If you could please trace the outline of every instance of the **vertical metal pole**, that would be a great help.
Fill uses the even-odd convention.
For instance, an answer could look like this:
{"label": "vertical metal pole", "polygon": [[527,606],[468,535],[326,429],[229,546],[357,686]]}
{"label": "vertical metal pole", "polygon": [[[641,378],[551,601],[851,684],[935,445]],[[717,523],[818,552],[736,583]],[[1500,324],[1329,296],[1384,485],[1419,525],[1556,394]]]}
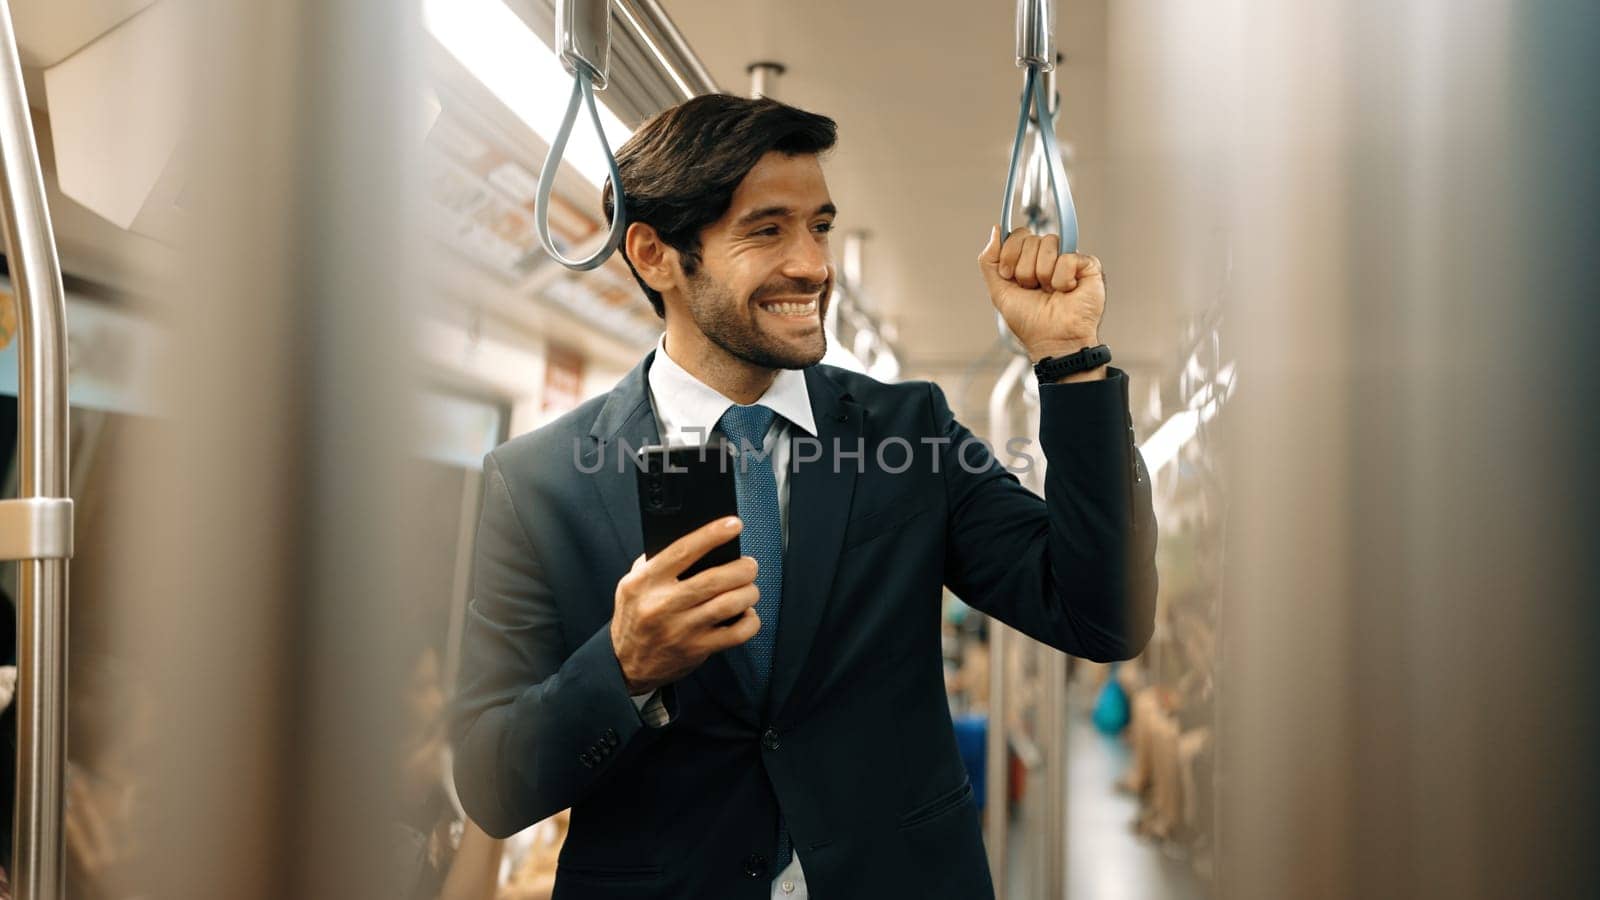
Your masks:
{"label": "vertical metal pole", "polygon": [[758,61],[747,66],[747,72],[751,77],[751,88],[750,97],[755,98],[773,98],[777,90],[778,81],[782,75],[786,73],[786,67],[780,63],[769,61]]}
{"label": "vertical metal pole", "polygon": [[1066,766],[1067,762],[1065,705],[1066,694],[1067,656],[1053,648],[1044,647],[1040,675],[1045,681],[1040,694],[1040,730],[1042,737],[1045,775],[1043,811],[1044,815],[1044,830],[1042,847],[1044,896],[1052,898],[1064,898],[1066,889]]}
{"label": "vertical metal pole", "polygon": [[1018,66],[1035,65],[1042,71],[1049,71],[1055,65],[1053,0],[1018,0],[1016,8],[1016,56]]}
{"label": "vertical metal pole", "polygon": [[[986,794],[985,823],[991,873],[997,898],[1006,898],[1008,834],[1008,764],[1006,676],[1013,638],[1008,627],[992,616],[989,621],[990,685],[988,728],[986,738]],[[1002,441],[1009,432],[1009,400],[1020,384],[1030,365],[1025,357],[1018,355],[1013,357],[998,379],[991,393],[989,405],[989,434],[992,441]]]}
{"label": "vertical metal pole", "polygon": [[[1060,900],[1067,893],[1068,829],[1068,768],[1069,752],[1066,731],[1068,656],[1056,649],[1040,646],[1044,656],[1041,675],[1048,680],[1042,692],[1041,730],[1045,737],[1044,751],[1046,772],[1045,831],[1043,883],[1046,887],[1046,896]],[[1026,396],[1031,402],[1029,422],[1031,446],[1040,446],[1038,386],[1035,381],[1031,386],[1034,392]],[[1029,473],[1028,485],[1042,495],[1049,464],[1045,462]]]}
{"label": "vertical metal pole", "polygon": [[[64,293],[8,2],[0,0],[0,220],[4,221],[7,257],[19,312],[19,498],[63,498],[67,495],[68,419]],[[67,564],[65,557],[23,559],[19,563],[18,632],[18,706],[17,791],[12,872],[14,896],[20,900],[52,900],[61,896],[63,786],[65,747]]]}
{"label": "vertical metal pole", "polygon": [[1005,899],[1007,867],[1007,825],[1008,819],[1005,672],[1009,627],[991,617],[989,621],[989,707],[986,737],[986,766],[985,827],[991,874],[997,898]]}

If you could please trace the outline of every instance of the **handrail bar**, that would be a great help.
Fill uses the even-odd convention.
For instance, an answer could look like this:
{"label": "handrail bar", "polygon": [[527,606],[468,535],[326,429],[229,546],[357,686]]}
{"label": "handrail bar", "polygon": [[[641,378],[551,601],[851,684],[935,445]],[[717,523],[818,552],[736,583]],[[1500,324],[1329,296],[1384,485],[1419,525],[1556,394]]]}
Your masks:
{"label": "handrail bar", "polygon": [[708,70],[657,0],[613,0],[615,7],[626,24],[667,72],[685,100],[704,94],[719,93],[720,89]]}
{"label": "handrail bar", "polygon": [[19,900],[58,900],[63,894],[63,792],[65,771],[67,560],[72,551],[72,510],[68,487],[69,456],[65,294],[8,0],[0,0],[0,217],[18,313],[18,500],[0,501],[6,548],[18,561],[18,650],[16,798],[12,868],[13,896]]}

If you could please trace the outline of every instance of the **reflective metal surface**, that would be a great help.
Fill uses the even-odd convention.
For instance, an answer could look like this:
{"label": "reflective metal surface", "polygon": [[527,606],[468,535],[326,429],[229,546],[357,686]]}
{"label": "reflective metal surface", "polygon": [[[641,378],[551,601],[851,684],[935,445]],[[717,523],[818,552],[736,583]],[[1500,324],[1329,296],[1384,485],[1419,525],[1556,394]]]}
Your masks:
{"label": "reflective metal surface", "polygon": [[[64,498],[68,492],[68,420],[64,292],[8,1],[0,0],[0,176],[0,218],[4,221],[7,254],[18,307],[19,498]],[[40,530],[19,542],[25,548],[54,550],[49,559],[26,559],[19,563],[17,730],[17,797],[12,889],[17,900],[38,900],[62,896],[63,785],[65,750],[67,567],[64,551],[70,552],[70,533],[63,539],[60,533],[63,518],[70,531],[70,500],[64,511],[59,503],[18,507],[6,514],[30,521]]]}
{"label": "reflective metal surface", "polygon": [[[1013,644],[1021,639],[1007,626],[991,617],[988,634],[989,656],[989,715],[986,742],[985,836],[991,872],[997,897],[1005,897],[1008,866],[1009,747],[1008,736],[1009,723],[1006,686],[1007,660]],[[1010,433],[1010,410],[1013,393],[1017,391],[1029,367],[1028,359],[1020,355],[1014,355],[997,381],[989,400],[989,431],[991,440]]]}
{"label": "reflective metal surface", "polygon": [[719,89],[715,80],[657,0],[614,0],[615,8],[630,30],[637,35],[666,70],[682,92],[684,100],[702,94],[717,93]]}
{"label": "reflective metal surface", "polygon": [[34,497],[0,501],[0,560],[38,560],[71,558],[73,549],[73,503],[71,499]]}
{"label": "reflective metal surface", "polygon": [[1050,0],[1018,0],[1016,23],[1016,56],[1018,66],[1034,66],[1043,71],[1050,71],[1055,65],[1054,30],[1054,15]]}
{"label": "reflective metal surface", "polygon": [[768,61],[751,63],[747,68],[747,72],[751,77],[751,84],[750,95],[754,98],[768,98],[775,97],[779,79],[786,71],[786,67],[780,63]]}
{"label": "reflective metal surface", "polygon": [[606,87],[609,57],[609,0],[556,0],[556,30],[558,51],[564,65],[570,73],[587,77],[595,90],[602,90]]}
{"label": "reflective metal surface", "polygon": [[1040,692],[1040,730],[1043,736],[1044,787],[1042,801],[1042,844],[1040,858],[1042,883],[1046,886],[1046,897],[1064,897],[1066,892],[1067,830],[1067,770],[1068,756],[1066,719],[1068,659],[1065,653],[1040,645],[1042,685]]}

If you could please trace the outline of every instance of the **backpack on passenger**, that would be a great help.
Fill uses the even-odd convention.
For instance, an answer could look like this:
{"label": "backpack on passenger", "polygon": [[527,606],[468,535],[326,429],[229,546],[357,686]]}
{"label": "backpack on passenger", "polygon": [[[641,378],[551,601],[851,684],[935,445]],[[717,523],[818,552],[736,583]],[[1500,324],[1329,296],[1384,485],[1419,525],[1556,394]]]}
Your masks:
{"label": "backpack on passenger", "polygon": [[1095,704],[1092,714],[1093,723],[1102,733],[1113,736],[1119,734],[1128,725],[1130,717],[1130,706],[1128,697],[1117,676],[1118,664],[1114,663],[1111,667],[1103,687]]}

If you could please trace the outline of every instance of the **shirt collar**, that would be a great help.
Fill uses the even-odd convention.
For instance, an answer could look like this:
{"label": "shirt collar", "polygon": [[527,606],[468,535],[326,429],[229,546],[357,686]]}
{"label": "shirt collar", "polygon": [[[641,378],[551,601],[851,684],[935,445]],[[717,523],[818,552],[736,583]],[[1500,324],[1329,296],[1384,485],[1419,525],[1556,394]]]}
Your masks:
{"label": "shirt collar", "polygon": [[[675,429],[703,429],[706,434],[716,426],[732,401],[698,379],[682,367],[666,353],[663,335],[658,341],[657,351],[648,373],[649,388],[659,416],[670,421]],[[814,437],[817,433],[803,370],[782,369],[764,394],[756,401]]]}

